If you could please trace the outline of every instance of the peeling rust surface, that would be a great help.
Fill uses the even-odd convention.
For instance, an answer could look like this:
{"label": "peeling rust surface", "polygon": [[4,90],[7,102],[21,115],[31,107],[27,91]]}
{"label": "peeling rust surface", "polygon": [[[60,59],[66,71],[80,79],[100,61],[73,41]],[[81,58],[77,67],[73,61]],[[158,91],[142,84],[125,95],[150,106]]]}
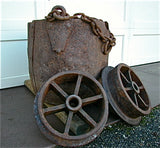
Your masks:
{"label": "peeling rust surface", "polygon": [[[98,19],[89,17],[81,13],[69,17],[69,19],[60,19],[68,15],[62,7],[55,7],[45,20],[36,20],[30,23],[28,29],[28,43],[29,71],[33,87],[35,92],[37,92],[44,82],[47,81],[50,77],[59,72],[70,70],[78,70],[88,72],[94,76],[99,78],[101,69],[108,65],[108,55],[111,49],[115,44],[115,39],[113,35],[109,30],[108,23]],[[58,15],[60,18],[54,16]]]}

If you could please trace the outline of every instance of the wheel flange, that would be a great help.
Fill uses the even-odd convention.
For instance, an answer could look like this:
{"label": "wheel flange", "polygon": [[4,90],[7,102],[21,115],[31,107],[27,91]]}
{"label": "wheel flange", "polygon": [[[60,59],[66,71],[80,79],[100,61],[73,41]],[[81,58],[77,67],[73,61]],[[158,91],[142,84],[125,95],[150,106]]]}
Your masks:
{"label": "wheel flange", "polygon": [[132,125],[138,125],[141,120],[141,116],[143,116],[149,114],[151,110],[151,104],[149,98],[145,89],[142,83],[138,77],[128,65],[124,64],[119,64],[114,68],[109,66],[105,68],[102,72],[102,83],[107,95],[107,97],[109,100],[109,102],[114,110],[123,120]]}

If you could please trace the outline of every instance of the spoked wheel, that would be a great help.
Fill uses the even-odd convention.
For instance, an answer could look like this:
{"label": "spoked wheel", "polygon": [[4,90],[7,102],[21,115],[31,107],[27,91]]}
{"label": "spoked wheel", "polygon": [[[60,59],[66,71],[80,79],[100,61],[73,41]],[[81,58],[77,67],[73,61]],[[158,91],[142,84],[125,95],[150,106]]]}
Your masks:
{"label": "spoked wheel", "polygon": [[132,125],[138,125],[141,120],[141,116],[149,114],[151,110],[151,105],[146,91],[142,83],[138,77],[133,71],[130,67],[124,64],[119,64],[114,68],[109,66],[104,69],[102,73],[102,80],[103,86],[106,92],[109,102],[115,111],[123,120]]}
{"label": "spoked wheel", "polygon": [[[96,138],[100,134],[104,127],[107,121],[108,117],[108,103],[104,89],[101,85],[95,78],[88,74],[82,72],[76,71],[67,71],[69,72],[64,72],[57,74],[52,77],[45,83],[37,94],[35,99],[34,106],[35,117],[38,125],[42,133],[55,144],[63,146],[70,146],[72,147],[84,145],[90,142]],[[88,128],[85,132],[76,133],[72,130],[73,126],[77,126],[77,122],[81,121],[85,123]],[[66,114],[66,120],[64,116],[65,123],[63,123],[57,118],[54,115],[58,113],[62,113],[62,112]],[[46,108],[46,102],[52,104],[57,104]],[[49,100],[47,98],[48,94],[50,94],[53,93]]]}

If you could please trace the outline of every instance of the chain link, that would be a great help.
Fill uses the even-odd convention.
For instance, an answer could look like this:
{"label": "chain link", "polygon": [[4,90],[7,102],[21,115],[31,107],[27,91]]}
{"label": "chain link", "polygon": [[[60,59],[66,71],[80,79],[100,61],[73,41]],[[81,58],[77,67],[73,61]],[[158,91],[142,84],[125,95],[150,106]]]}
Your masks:
{"label": "chain link", "polygon": [[[112,47],[116,45],[116,40],[114,36],[110,31],[109,29],[108,22],[105,22],[105,27],[106,25],[107,30],[109,30],[109,37],[105,36],[102,31],[96,22],[97,19],[92,17],[90,17],[86,15],[83,13],[77,13],[72,16],[71,16],[67,13],[66,12],[65,8],[62,6],[55,6],[52,10],[48,15],[48,16],[45,17],[47,21],[51,22],[57,19],[58,20],[63,20],[61,21],[72,19],[80,19],[85,22],[89,24],[90,24],[91,27],[94,34],[101,40],[103,44],[102,45],[102,53],[106,55],[107,54],[111,51]],[[102,21],[101,19],[100,21]]]}

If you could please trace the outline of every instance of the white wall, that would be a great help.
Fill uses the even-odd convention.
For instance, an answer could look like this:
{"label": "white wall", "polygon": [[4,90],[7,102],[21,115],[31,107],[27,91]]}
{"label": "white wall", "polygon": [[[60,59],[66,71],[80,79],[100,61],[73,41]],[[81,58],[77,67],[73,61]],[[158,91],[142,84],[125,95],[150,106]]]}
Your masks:
{"label": "white wall", "polygon": [[9,0],[11,1],[5,0],[7,1],[1,1],[1,19],[0,17],[1,25],[1,30],[0,28],[1,33],[1,37],[0,41],[1,47],[1,71],[0,76],[1,74],[0,88],[4,88],[22,85],[24,84],[24,80],[29,79],[28,69],[27,48],[27,22],[31,21],[36,18],[35,17],[35,2],[33,1],[24,1],[26,0],[21,1]]}
{"label": "white wall", "polygon": [[83,12],[87,15],[97,17],[109,22],[111,32],[115,35],[117,40],[117,44],[112,50],[109,57],[109,65],[114,66],[121,62],[123,62],[129,65],[134,65],[147,63],[151,62],[160,61],[160,11],[159,13],[160,5],[160,1],[156,0],[139,0],[135,1],[131,0],[82,0],[78,1],[74,0],[29,0],[16,0],[18,1],[12,0],[8,1],[1,1],[1,37],[0,41],[1,47],[1,72],[0,70],[1,77],[1,81],[0,88],[4,88],[16,86],[23,85],[24,80],[29,78],[28,76],[27,41],[27,22],[31,21],[35,19],[42,19],[46,16],[53,6],[58,4],[64,6],[69,14],[72,15],[77,12]]}

